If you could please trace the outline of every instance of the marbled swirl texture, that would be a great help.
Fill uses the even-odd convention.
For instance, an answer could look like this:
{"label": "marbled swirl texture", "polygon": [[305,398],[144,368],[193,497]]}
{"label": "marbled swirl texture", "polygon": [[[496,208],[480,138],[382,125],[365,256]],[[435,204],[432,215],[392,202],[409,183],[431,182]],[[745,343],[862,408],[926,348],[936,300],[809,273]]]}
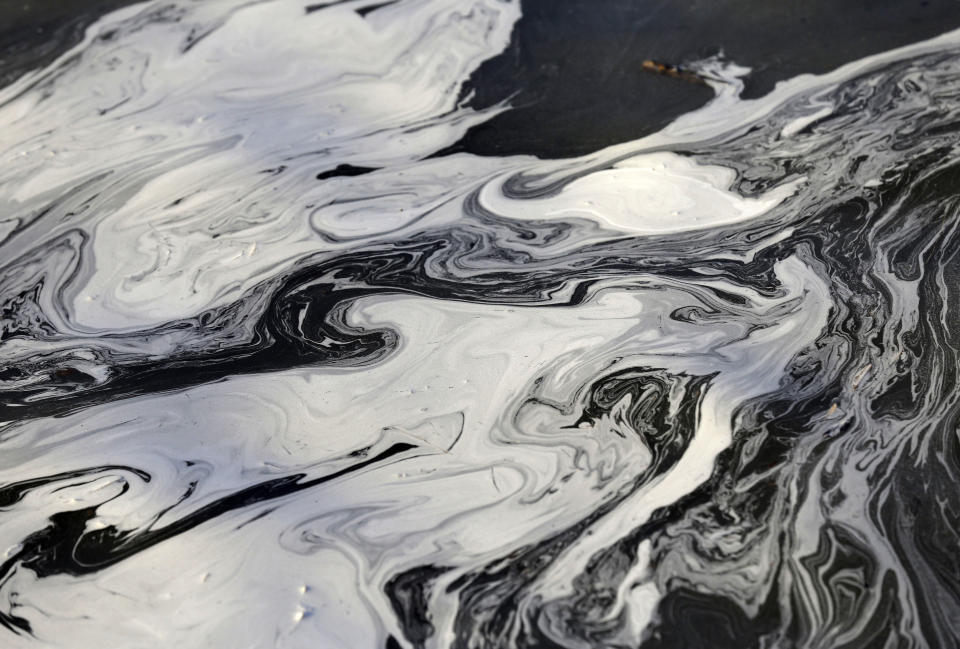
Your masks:
{"label": "marbled swirl texture", "polygon": [[571,160],[436,154],[510,103],[479,112],[468,106],[470,74],[506,47],[522,6],[505,0],[299,1],[181,0],[137,4],[100,19],[76,48],[0,90],[0,647],[451,648],[947,648],[960,646],[960,516],[957,375],[960,370],[960,33],[781,84],[762,100],[739,99],[741,67],[716,58],[696,64],[717,98],[654,135]]}

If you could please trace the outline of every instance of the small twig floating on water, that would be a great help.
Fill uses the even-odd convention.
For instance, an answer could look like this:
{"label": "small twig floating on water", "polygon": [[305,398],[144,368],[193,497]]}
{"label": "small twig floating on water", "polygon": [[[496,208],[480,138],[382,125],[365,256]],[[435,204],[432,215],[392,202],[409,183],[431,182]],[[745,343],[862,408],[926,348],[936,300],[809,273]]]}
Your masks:
{"label": "small twig floating on water", "polygon": [[705,79],[696,73],[682,68],[678,66],[675,66],[647,59],[642,62],[642,68],[646,71],[667,76],[688,82],[703,85],[707,85]]}

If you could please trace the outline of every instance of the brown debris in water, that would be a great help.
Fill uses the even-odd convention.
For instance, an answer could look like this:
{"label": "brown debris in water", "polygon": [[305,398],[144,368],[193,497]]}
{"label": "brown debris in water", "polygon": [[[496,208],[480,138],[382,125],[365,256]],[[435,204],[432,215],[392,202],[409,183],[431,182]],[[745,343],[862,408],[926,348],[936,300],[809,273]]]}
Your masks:
{"label": "brown debris in water", "polygon": [[682,69],[681,67],[667,64],[647,59],[642,62],[642,68],[646,71],[667,76],[687,82],[703,85],[707,85],[705,80],[699,75],[691,71]]}

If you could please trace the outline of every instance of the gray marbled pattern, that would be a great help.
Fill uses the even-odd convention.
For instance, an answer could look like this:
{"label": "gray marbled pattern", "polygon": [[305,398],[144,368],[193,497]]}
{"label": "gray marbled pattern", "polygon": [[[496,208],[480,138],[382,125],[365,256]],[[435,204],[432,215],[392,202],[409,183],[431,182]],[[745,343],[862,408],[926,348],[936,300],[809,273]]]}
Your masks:
{"label": "gray marbled pattern", "polygon": [[653,135],[578,158],[432,156],[508,106],[475,111],[460,96],[469,74],[506,47],[521,6],[501,1],[403,0],[367,11],[371,4],[215,1],[137,4],[100,19],[77,48],[0,91],[0,320],[4,366],[0,376],[0,647],[665,647],[944,648],[959,643],[957,371],[960,365],[957,121],[960,104],[960,35],[953,34],[850,64],[828,75],[796,77],[759,100],[740,99],[742,67],[716,58],[696,64],[717,98]]}

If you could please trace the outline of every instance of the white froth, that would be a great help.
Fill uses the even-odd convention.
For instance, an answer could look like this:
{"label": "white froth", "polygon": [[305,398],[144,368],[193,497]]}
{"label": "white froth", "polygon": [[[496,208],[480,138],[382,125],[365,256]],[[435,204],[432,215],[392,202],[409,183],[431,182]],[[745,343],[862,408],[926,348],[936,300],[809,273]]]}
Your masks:
{"label": "white froth", "polygon": [[482,193],[482,203],[495,212],[517,219],[588,219],[612,228],[617,232],[648,235],[674,233],[735,224],[762,216],[795,193],[802,180],[796,180],[777,187],[756,198],[744,197],[729,189],[734,179],[734,171],[722,167],[701,165],[688,158],[674,153],[661,151],[634,156],[613,164],[609,169],[594,172],[576,179],[554,195],[545,198],[514,200],[506,199],[497,185],[486,184]]}
{"label": "white froth", "polygon": [[[260,508],[237,511],[139,554],[91,579],[17,577],[6,587],[27,589],[39,613],[23,613],[42,634],[78,633],[86,646],[151,630],[159,642],[198,646],[199,636],[219,646],[256,639],[262,646],[278,633],[348,647],[380,643],[390,608],[382,593],[386,580],[404,567],[431,563],[456,567],[454,575],[483,565],[525,543],[546,537],[588,514],[644,469],[650,459],[645,447],[602,423],[589,430],[571,427],[573,417],[520,403],[540,376],[539,398],[546,402],[573,403],[581,386],[599,373],[633,365],[660,366],[672,372],[721,370],[690,454],[657,488],[637,494],[636,502],[605,519],[596,537],[606,540],[642,519],[642,513],[686,493],[707,476],[712,457],[726,444],[731,405],[770,387],[744,357],[775,351],[781,364],[793,348],[776,349],[735,327],[719,336],[702,325],[660,322],[660,314],[688,302],[690,296],[678,289],[627,291],[611,286],[580,308],[481,306],[406,297],[360,302],[351,320],[355,325],[395,327],[403,337],[399,351],[377,367],[346,371],[294,371],[268,376],[241,377],[163,397],[140,398],[99,407],[56,422],[42,421],[22,427],[15,449],[9,444],[4,478],[107,462],[135,467],[154,476],[150,484],[121,472],[67,492],[37,492],[17,510],[24,529],[12,527],[3,535],[15,540],[53,511],[101,503],[94,525],[136,529],[151,523],[161,526],[228,493],[289,471],[305,471],[309,477],[331,472],[350,451],[369,444],[378,449],[397,441],[413,442],[423,449],[411,457],[263,507],[278,508],[268,517],[250,523],[239,536],[230,530],[256,516]],[[303,609],[294,592],[303,582],[310,583],[310,616],[284,626]],[[239,607],[266,624],[237,626],[223,622]],[[815,332],[818,307],[795,311]],[[197,485],[189,501],[168,509],[192,480]],[[249,588],[265,589],[256,604],[239,602]],[[760,365],[773,381],[780,368],[768,361]],[[799,285],[778,303],[811,289]],[[156,566],[190,566],[173,574]],[[119,479],[130,491],[116,500]],[[762,335],[775,340],[780,332],[776,327]],[[729,361],[717,355],[718,345],[727,350]],[[544,594],[555,595],[547,577]],[[780,327],[796,328],[789,318]]]}
{"label": "white froth", "polygon": [[[86,42],[53,66],[0,92],[0,158],[7,161],[0,173],[0,203],[6,213],[30,214],[79,184],[91,184],[89,205],[58,205],[49,217],[91,231],[94,268],[75,293],[71,315],[76,326],[93,330],[140,327],[190,315],[237,297],[243,290],[306,253],[338,247],[328,237],[376,235],[416,221],[447,193],[473,181],[473,175],[458,179],[468,164],[437,175],[443,164],[408,170],[406,188],[396,175],[406,166],[457,140],[471,126],[490,116],[457,106],[460,86],[480,62],[504,49],[519,11],[517,2],[418,0],[382,8],[365,20],[348,4],[305,15],[304,3],[290,1],[254,3],[218,0],[204,3],[147,3],[109,16],[90,28]],[[316,180],[315,176],[343,164],[397,169],[385,175],[382,189],[365,192],[391,201],[380,219],[368,212],[360,226],[351,179]],[[18,245],[61,233],[62,226],[24,234]],[[208,34],[187,48],[195,34]]]}

